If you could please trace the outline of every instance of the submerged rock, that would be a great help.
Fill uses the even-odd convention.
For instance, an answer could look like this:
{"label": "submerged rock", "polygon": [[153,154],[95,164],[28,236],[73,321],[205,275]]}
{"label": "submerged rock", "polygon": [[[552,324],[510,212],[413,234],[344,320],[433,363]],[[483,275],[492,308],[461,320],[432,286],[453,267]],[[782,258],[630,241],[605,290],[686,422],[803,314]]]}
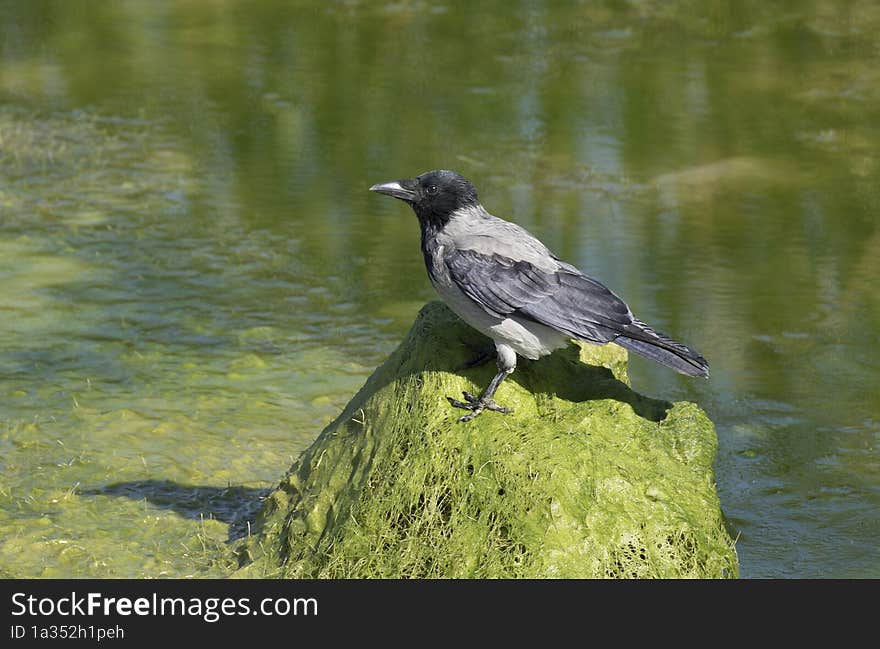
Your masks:
{"label": "submerged rock", "polygon": [[235,576],[320,578],[407,577],[506,578],[535,577],[736,577],[737,555],[724,526],[714,484],[713,463],[717,442],[713,424],[695,403],[658,401],[635,393],[627,386],[625,350],[614,345],[600,346],[573,344],[537,362],[523,361],[497,392],[497,401],[516,410],[508,416],[488,411],[469,424],[456,422],[462,412],[451,407],[445,397],[483,389],[495,371],[494,363],[461,372],[455,370],[489,342],[437,301],[424,306],[406,338],[295,464],[263,506],[256,533],[238,549],[244,565]]}

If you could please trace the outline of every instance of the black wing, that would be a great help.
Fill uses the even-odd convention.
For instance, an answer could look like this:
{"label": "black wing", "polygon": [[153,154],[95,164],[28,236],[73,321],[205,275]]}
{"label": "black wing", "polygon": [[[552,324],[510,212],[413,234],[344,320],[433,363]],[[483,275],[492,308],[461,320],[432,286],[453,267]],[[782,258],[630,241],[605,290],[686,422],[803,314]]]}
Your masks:
{"label": "black wing", "polygon": [[573,267],[565,265],[556,272],[543,270],[526,261],[514,260],[498,254],[487,255],[471,250],[455,250],[446,254],[444,259],[451,278],[462,291],[491,314],[500,317],[515,315],[543,324],[576,338],[600,344],[614,340],[634,319],[626,304],[602,284],[582,274]]}
{"label": "black wing", "polygon": [[613,292],[598,281],[584,275],[574,267],[561,262],[559,270],[554,272],[541,269],[526,261],[514,260],[499,254],[488,255],[472,250],[452,250],[443,257],[452,280],[464,293],[489,313],[497,317],[518,316],[545,325],[579,340],[599,344],[614,341],[638,353],[691,376],[708,376],[708,364],[697,352],[652,329],[634,317],[628,306]]}

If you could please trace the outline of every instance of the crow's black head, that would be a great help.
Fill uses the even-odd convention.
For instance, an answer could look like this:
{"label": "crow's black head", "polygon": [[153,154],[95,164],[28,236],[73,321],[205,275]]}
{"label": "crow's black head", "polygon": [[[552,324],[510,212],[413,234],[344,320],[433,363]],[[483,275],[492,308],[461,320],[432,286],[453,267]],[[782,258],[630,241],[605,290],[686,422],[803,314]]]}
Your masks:
{"label": "crow's black head", "polygon": [[370,190],[389,195],[409,203],[415,212],[423,226],[428,224],[441,227],[455,210],[465,207],[479,205],[476,189],[469,181],[456,172],[447,170],[436,170],[424,173],[414,179],[406,179],[373,185]]}

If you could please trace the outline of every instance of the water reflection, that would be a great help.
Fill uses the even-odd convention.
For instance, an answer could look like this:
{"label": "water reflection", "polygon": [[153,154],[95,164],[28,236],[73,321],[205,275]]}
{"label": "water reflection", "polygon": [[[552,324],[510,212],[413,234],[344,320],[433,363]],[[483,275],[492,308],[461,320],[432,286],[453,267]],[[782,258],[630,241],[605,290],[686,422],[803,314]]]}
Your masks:
{"label": "water reflection", "polygon": [[[368,195],[371,183],[439,167],[453,167],[474,180],[487,207],[528,227],[564,258],[609,283],[646,320],[703,350],[713,366],[710,383],[691,382],[635,358],[630,373],[636,390],[665,399],[692,399],[704,405],[720,428],[717,478],[723,504],[738,534],[743,576],[859,576],[880,574],[877,462],[880,295],[878,60],[875,38],[880,12],[875,3],[820,0],[787,7],[713,0],[697,11],[687,3],[482,3],[479,10],[463,3],[69,3],[53,1],[6,3],[0,22],[0,306],[8,316],[0,332],[0,391],[4,396],[0,527],[40,539],[42,553],[20,569],[51,562],[60,575],[190,573],[194,561],[145,569],[142,562],[96,567],[89,553],[62,556],[51,544],[98,516],[77,494],[78,485],[156,481],[259,490],[269,486],[401,337],[421,303],[432,297],[418,252],[418,230],[409,212]],[[64,523],[49,532],[20,522],[58,507],[68,501]],[[137,557],[145,548],[121,524],[109,537]],[[193,533],[184,519],[172,534]],[[22,548],[7,544],[7,561]]]}

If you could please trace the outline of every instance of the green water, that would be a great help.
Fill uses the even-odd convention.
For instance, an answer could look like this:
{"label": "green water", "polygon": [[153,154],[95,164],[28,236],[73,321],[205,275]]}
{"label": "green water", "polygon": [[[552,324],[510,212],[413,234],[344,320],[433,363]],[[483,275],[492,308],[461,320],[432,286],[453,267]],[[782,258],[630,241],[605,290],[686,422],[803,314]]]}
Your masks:
{"label": "green water", "polygon": [[527,226],[561,256],[616,289],[641,318],[698,348],[711,361],[712,379],[696,382],[636,358],[629,369],[634,389],[659,398],[696,400],[717,424],[720,443],[715,476],[745,577],[880,577],[880,106],[880,5],[874,2],[443,2],[94,2],[0,1],[0,576],[218,576],[228,571],[228,540],[241,537],[260,498],[400,340],[421,304],[434,297],[424,272],[414,218],[403,205],[365,191],[371,184],[445,166],[472,178],[489,210]]}

